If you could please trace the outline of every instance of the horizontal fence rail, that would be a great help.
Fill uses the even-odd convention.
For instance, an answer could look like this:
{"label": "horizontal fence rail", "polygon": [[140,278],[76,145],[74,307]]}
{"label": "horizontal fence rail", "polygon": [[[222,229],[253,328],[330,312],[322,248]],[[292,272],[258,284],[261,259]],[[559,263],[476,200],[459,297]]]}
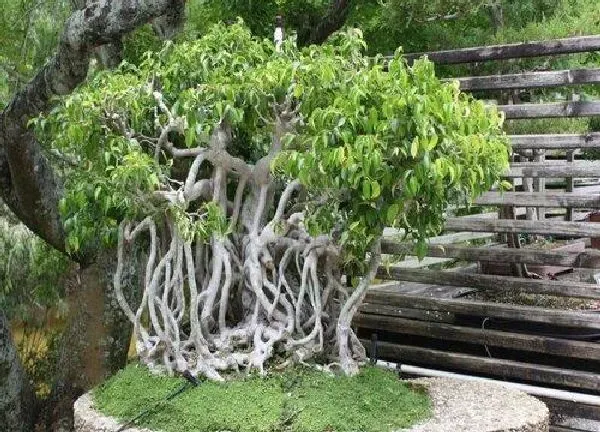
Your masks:
{"label": "horizontal fence rail", "polygon": [[[447,368],[463,370],[471,372],[515,378],[527,381],[535,381],[565,387],[571,387],[594,391],[600,391],[600,375],[595,373],[560,368],[542,365],[500,359],[480,357],[466,354],[453,353],[418,347],[395,344],[382,341],[377,344],[377,355],[386,358],[398,358],[407,363],[419,365],[423,364],[434,365],[443,364]],[[361,339],[361,343],[369,350],[370,340]]]}
{"label": "horizontal fence rail", "polygon": [[378,330],[384,327],[387,331],[432,338],[462,342],[482,344],[510,349],[528,351],[552,355],[594,360],[600,358],[600,344],[562,339],[558,338],[470,327],[458,326],[445,323],[414,320],[389,316],[378,316],[367,314],[359,314],[354,320],[359,327]]}
{"label": "horizontal fence rail", "polygon": [[548,118],[561,118],[586,117],[600,115],[600,101],[577,101],[575,102],[566,102],[539,104],[496,105],[498,110],[504,112],[506,119],[525,119]]}
{"label": "horizontal fence rail", "polygon": [[455,298],[447,299],[402,294],[394,291],[392,287],[384,291],[375,287],[368,290],[365,301],[360,307],[361,313],[379,313],[376,308],[380,306],[389,308],[389,312],[393,311],[397,315],[398,311],[417,310],[428,313],[428,318],[436,312],[440,317],[449,314],[462,314],[470,316],[497,318],[514,321],[523,321],[567,327],[600,330],[600,314],[556,309],[547,309],[538,307],[479,301],[468,299]]}
{"label": "horizontal fence rail", "polygon": [[595,148],[600,148],[600,133],[581,134],[546,134],[524,135],[510,135],[509,138],[513,149],[550,149],[557,150]]}
{"label": "horizontal fence rail", "polygon": [[391,266],[381,266],[377,272],[377,279],[392,280],[461,287],[470,287],[490,291],[514,291],[532,294],[539,294],[578,298],[600,299],[600,286],[596,284],[568,281],[536,279],[527,279],[509,276],[504,276],[485,274],[453,272],[434,270],[408,269]]}
{"label": "horizontal fence rail", "polygon": [[457,64],[519,58],[537,57],[553,55],[596,51],[600,51],[600,36],[594,35],[592,36],[585,36],[546,41],[538,41],[513,44],[497,45],[478,47],[473,47],[451,50],[446,50],[433,52],[411,53],[405,54],[406,59],[411,62],[425,55],[433,62],[439,64]]}
{"label": "horizontal fence rail", "polygon": [[499,90],[554,87],[570,85],[593,84],[600,84],[600,69],[580,69],[578,70],[544,71],[545,72],[528,72],[516,74],[464,77],[456,78],[459,82],[461,90],[473,91],[480,90]]}
{"label": "horizontal fence rail", "polygon": [[510,178],[533,177],[555,178],[574,177],[579,177],[596,178],[600,177],[600,161],[585,161],[563,162],[554,163],[550,161],[543,162],[519,162],[511,163],[510,169],[504,176]]}
{"label": "horizontal fence rail", "polygon": [[[497,262],[539,264],[568,267],[587,268],[600,268],[600,250],[591,249],[580,252],[557,250],[502,248],[485,246],[481,247],[474,247],[450,245],[443,246],[439,245],[428,245],[427,257],[454,258],[466,261],[478,261]],[[383,238],[381,245],[383,254],[406,255],[412,253],[414,246],[408,243],[404,243]]]}
{"label": "horizontal fence rail", "polygon": [[579,194],[568,192],[487,192],[475,199],[475,203],[479,205],[502,206],[539,207],[571,207],[591,209],[600,208],[600,194]]}
{"label": "horizontal fence rail", "polygon": [[565,221],[543,220],[514,220],[508,219],[466,218],[448,218],[445,225],[445,229],[453,231],[460,231],[469,230],[473,232],[517,233],[526,233],[544,235],[558,235],[576,237],[600,237],[600,223],[575,222]]}

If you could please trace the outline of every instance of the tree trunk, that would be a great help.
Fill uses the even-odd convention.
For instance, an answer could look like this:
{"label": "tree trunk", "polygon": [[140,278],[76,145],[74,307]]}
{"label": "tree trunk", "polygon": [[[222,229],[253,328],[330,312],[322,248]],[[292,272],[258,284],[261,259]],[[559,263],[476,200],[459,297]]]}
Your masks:
{"label": "tree trunk", "polygon": [[[67,285],[67,300],[70,312],[60,349],[56,377],[46,411],[46,428],[52,431],[70,431],[73,427],[73,403],[82,394],[116,372],[125,365],[131,337],[131,325],[119,307],[113,293],[112,276],[115,267],[116,255],[113,250],[102,251],[96,262],[85,268],[75,270]],[[138,277],[140,271],[132,266],[127,269],[126,286],[128,299],[135,304],[137,293],[141,293]]]}
{"label": "tree trunk", "polygon": [[495,0],[490,6],[490,15],[495,35],[504,27],[504,18],[503,13],[502,0]]}
{"label": "tree trunk", "polygon": [[33,423],[35,419],[35,397],[31,386],[19,359],[16,348],[12,340],[8,320],[4,312],[0,309],[0,420],[0,432],[21,432],[33,430]]}

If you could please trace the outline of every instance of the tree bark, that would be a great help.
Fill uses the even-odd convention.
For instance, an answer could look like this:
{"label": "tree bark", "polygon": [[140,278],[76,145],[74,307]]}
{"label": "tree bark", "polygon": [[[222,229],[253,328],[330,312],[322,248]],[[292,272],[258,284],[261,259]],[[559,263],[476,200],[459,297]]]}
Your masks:
{"label": "tree bark", "polygon": [[350,0],[332,0],[327,14],[317,23],[311,24],[298,31],[298,45],[302,46],[314,44],[321,44],[333,33],[338,30],[344,25],[350,10]]}
{"label": "tree bark", "polygon": [[[131,326],[114,297],[112,286],[112,276],[116,261],[116,252],[112,250],[105,250],[94,263],[85,268],[75,268],[67,284],[67,301],[69,305],[69,317],[66,329],[62,337],[57,368],[57,374],[46,409],[46,428],[50,431],[70,431],[73,427],[73,403],[82,394],[119,370],[125,364],[131,338]],[[142,292],[140,284],[140,269],[132,265],[125,270],[125,295],[132,304],[138,304],[138,294]],[[143,261],[133,259],[129,262],[137,263]]]}
{"label": "tree bark", "polygon": [[12,339],[8,321],[4,311],[0,310],[0,420],[0,432],[23,432],[32,430],[35,417],[35,397],[28,378],[22,366]]}

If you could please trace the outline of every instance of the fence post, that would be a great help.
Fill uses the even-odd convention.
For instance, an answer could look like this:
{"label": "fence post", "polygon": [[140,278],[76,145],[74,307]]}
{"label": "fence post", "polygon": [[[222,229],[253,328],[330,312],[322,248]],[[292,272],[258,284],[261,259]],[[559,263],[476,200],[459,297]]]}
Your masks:
{"label": "fence post", "polygon": [[283,23],[283,18],[280,14],[275,17],[275,22],[274,39],[275,47],[277,52],[280,52],[284,38]]}

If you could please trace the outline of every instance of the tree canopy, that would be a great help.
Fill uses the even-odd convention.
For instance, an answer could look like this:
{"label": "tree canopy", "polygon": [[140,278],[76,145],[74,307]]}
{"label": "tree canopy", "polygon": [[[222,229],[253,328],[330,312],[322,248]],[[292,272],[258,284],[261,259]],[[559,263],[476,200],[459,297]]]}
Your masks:
{"label": "tree canopy", "polygon": [[[151,234],[145,299],[137,311],[118,296],[127,314],[135,324],[140,353],[149,363],[158,361],[170,370],[190,368],[216,378],[216,370],[237,366],[262,367],[280,349],[301,361],[323,351],[350,373],[362,349],[348,327],[379,262],[378,241],[386,225],[401,227],[418,245],[423,256],[426,238],[441,231],[445,209],[451,203],[466,202],[492,186],[507,167],[508,147],[501,130],[502,116],[458,90],[457,84],[438,81],[431,63],[422,59],[409,68],[399,52],[385,67],[362,54],[366,47],[357,29],[336,35],[327,44],[300,49],[287,42],[279,53],[271,41],[254,38],[242,23],[215,26],[200,40],[168,45],[157,54],[148,54],[139,66],[124,63],[117,71],[101,73],[36,123],[48,142],[68,162],[64,167],[66,195],[61,204],[71,251],[100,238],[114,242],[120,224],[120,260],[125,245],[145,229]],[[365,276],[352,293],[341,286],[341,273],[349,267]],[[146,330],[139,317],[147,307],[153,320]],[[230,310],[230,303],[242,299],[241,311]],[[121,274],[117,272],[114,283],[119,291]]]}

